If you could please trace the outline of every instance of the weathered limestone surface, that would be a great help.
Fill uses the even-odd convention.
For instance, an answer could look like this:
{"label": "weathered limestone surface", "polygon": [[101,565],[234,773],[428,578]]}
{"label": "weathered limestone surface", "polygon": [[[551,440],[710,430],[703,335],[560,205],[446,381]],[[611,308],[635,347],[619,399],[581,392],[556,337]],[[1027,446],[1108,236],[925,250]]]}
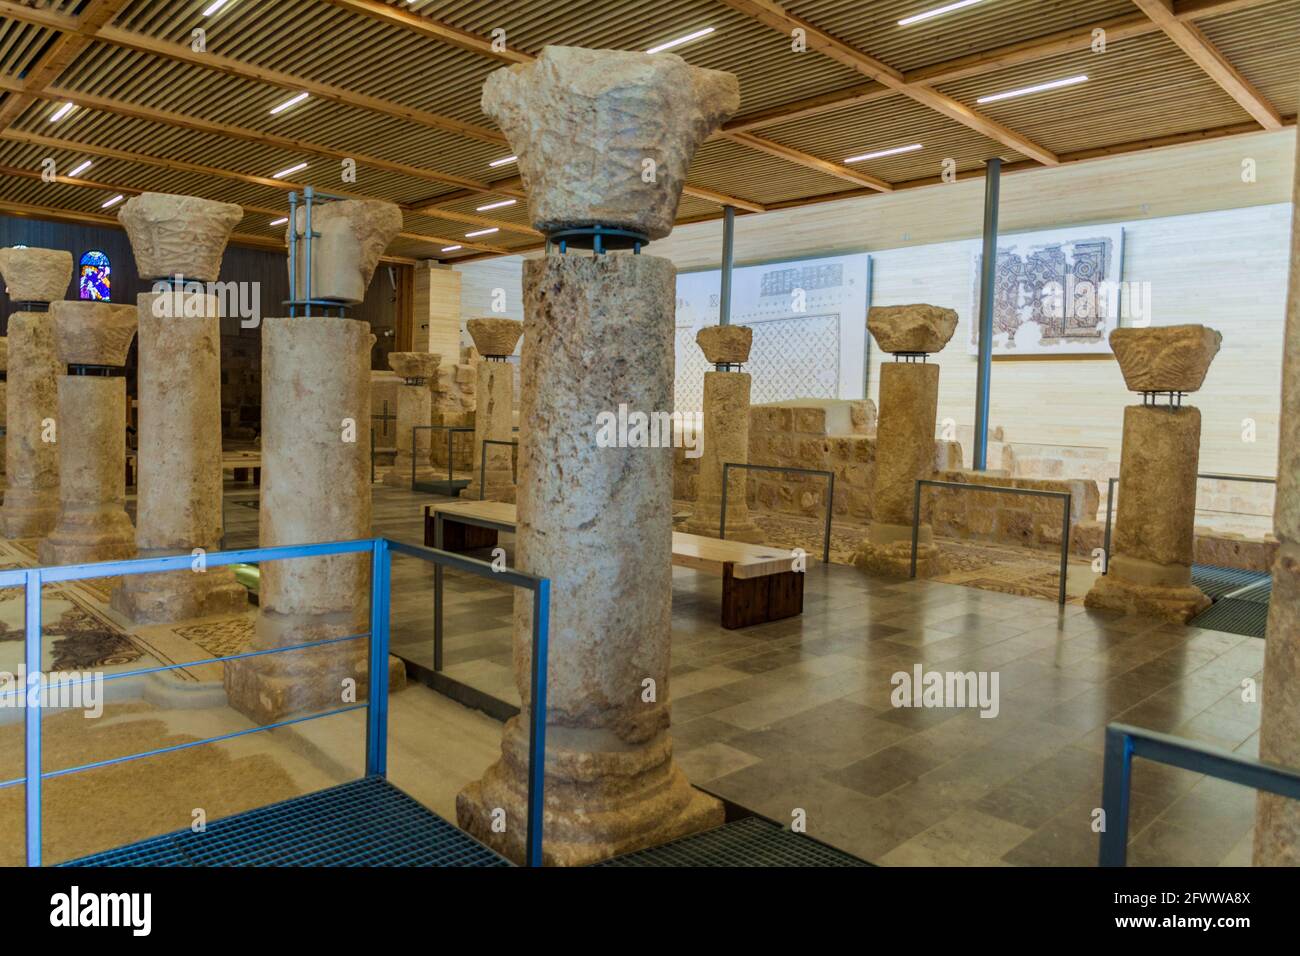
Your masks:
{"label": "weathered limestone surface", "polygon": [[[425,481],[434,477],[431,461],[431,433],[428,429],[414,430],[415,426],[429,423],[431,411],[431,391],[430,382],[436,379],[441,356],[425,352],[401,352],[388,355],[390,367],[405,380],[396,390],[396,450],[393,467],[384,477],[385,484],[395,487],[410,488],[412,481]],[[414,436],[414,473],[412,469],[412,440]]]}
{"label": "weathered limestone surface", "polygon": [[1112,331],[1108,341],[1119,364],[1127,386],[1131,391],[1192,392],[1200,388],[1210,365],[1221,345],[1221,333],[1204,325],[1188,324],[1184,325],[1138,328],[1118,328]]}
{"label": "weathered limestone surface", "polygon": [[[141,557],[219,550],[222,534],[222,454],[220,408],[220,352],[219,303],[216,297],[191,291],[138,295],[138,363],[139,424],[136,543]],[[243,610],[247,605],[246,592],[227,567],[199,571],[125,577],[111,598],[114,607],[137,623],[162,623]],[[170,264],[186,268],[176,252]]]}
{"label": "weathered limestone surface", "polygon": [[697,333],[696,340],[708,361],[712,364],[743,364],[748,361],[752,343],[753,332],[750,327],[727,325],[702,327]]}
{"label": "weathered limestone surface", "polygon": [[0,337],[0,474],[4,474],[6,451],[4,431],[7,419],[7,392],[8,342],[7,337]]}
{"label": "weathered limestone surface", "polygon": [[479,499],[481,490],[487,500],[515,501],[515,492],[512,449],[504,445],[487,445],[484,459],[484,440],[507,441],[514,440],[512,408],[514,397],[514,367],[507,362],[483,359],[478,362],[476,407],[474,421],[474,477],[463,495],[470,499]]}
{"label": "weathered limestone surface", "polygon": [[[123,376],[60,375],[57,381],[59,438],[60,510],[56,526],[39,545],[38,554],[42,565],[89,563],[128,558],[136,555],[135,531],[125,510],[125,444],[121,433],[126,411],[126,382]],[[58,357],[61,364],[122,367],[137,325],[137,307],[86,301],[63,301],[51,305]]]}
{"label": "weathered limestone surface", "polygon": [[[15,312],[9,318],[7,363],[9,367],[5,392],[7,434],[4,447],[6,488],[0,520],[6,538],[42,537],[52,529],[58,515],[58,452],[46,426],[56,423],[58,413],[56,378],[62,371],[55,351],[52,319],[47,312]],[[66,251],[35,248],[0,248],[0,269],[11,301],[50,302],[63,298],[71,278],[73,257]]]}
{"label": "weathered limestone surface", "polygon": [[117,216],[128,234],[139,274],[144,279],[168,278],[178,276],[204,282],[216,280],[219,276],[223,254],[231,232],[242,218],[244,210],[238,205],[207,200],[191,196],[155,193],[145,193],[127,200]]}
{"label": "weathered limestone surface", "polygon": [[[380,258],[391,240],[401,229],[403,220],[400,208],[392,203],[376,200],[344,200],[315,203],[312,209],[312,231],[318,235],[312,250],[311,298],[350,303],[361,302]],[[297,295],[302,298],[307,292],[307,262],[303,244],[306,233],[306,207],[299,206],[294,225],[299,241],[297,261]],[[286,244],[290,235],[290,227],[286,226]]]}
{"label": "weathered limestone surface", "polygon": [[732,74],[690,67],[674,53],[654,54],[546,46],[536,61],[493,72],[485,83],[481,106],[510,139],[528,197],[532,225],[543,232],[595,224],[646,232],[651,240],[666,236],[672,228],[691,159],[698,145],[739,108],[739,84]]}
{"label": "weathered limestone surface", "polygon": [[[873,517],[869,532],[854,560],[864,570],[892,576],[907,576],[910,566],[912,518],[916,479],[929,478],[934,471],[939,365],[919,362],[893,362],[880,365],[880,415],[877,430],[875,470],[873,481]],[[931,527],[925,522],[919,528],[917,555],[917,576],[927,574],[937,555]]]}
{"label": "weathered limestone surface", "polygon": [[1212,603],[1190,580],[1193,559],[1196,482],[1201,422],[1199,409],[1186,405],[1176,408],[1168,406],[1127,406],[1125,412],[1117,511],[1108,573],[1097,580],[1085,599],[1085,605],[1185,622]]}
{"label": "weathered limestone surface", "polygon": [[[1293,768],[1300,767],[1300,674],[1300,419],[1293,410],[1300,406],[1300,162],[1296,165],[1287,321],[1283,346],[1283,378],[1281,402],[1280,430],[1277,501],[1273,527],[1281,544],[1273,575],[1265,653],[1259,756],[1264,761]],[[1258,796],[1254,842],[1255,865],[1300,865],[1300,802],[1260,792]]]}
{"label": "weathered limestone surface", "polygon": [[72,254],[66,251],[30,247],[26,248],[9,247],[0,249],[0,273],[6,285],[6,291],[10,299],[17,302],[52,302],[63,298],[67,292],[72,273]]}
{"label": "weathered limestone surface", "polygon": [[[751,376],[745,372],[725,371],[704,372],[703,446],[698,479],[698,495],[693,512],[684,529],[691,533],[717,537],[720,523],[723,464],[727,462],[749,463],[749,407]],[[726,538],[758,543],[762,541],[762,532],[750,517],[746,497],[748,473],[740,468],[729,471]]]}
{"label": "weathered limestone surface", "polygon": [[868,328],[882,350],[891,353],[932,353],[940,351],[950,340],[956,328],[958,316],[954,310],[923,304],[911,304],[898,306],[871,307],[868,314]]}
{"label": "weathered limestone surface", "polygon": [[[597,415],[625,403],[632,409],[669,410],[673,399],[674,269],[669,261],[645,255],[551,256],[524,263],[525,330],[522,364],[520,473],[516,565],[552,580],[548,684],[545,858],[551,864],[577,865],[669,840],[723,821],[722,804],[692,788],[672,758],[669,704],[671,604],[671,449],[597,447]],[[532,609],[530,593],[515,593],[514,663],[523,712],[507,723],[500,760],[457,796],[457,821],[472,834],[515,859],[522,859],[525,818]],[[506,832],[493,833],[494,809],[505,809]],[[654,680],[655,701],[643,702],[645,680]]]}
{"label": "weathered limestone surface", "polygon": [[466,328],[481,356],[499,357],[512,355],[523,333],[523,323],[513,319],[495,318],[488,317],[471,319],[466,322]]}
{"label": "weathered limestone surface", "polygon": [[[332,317],[278,318],[263,320],[263,406],[282,413],[264,415],[259,545],[269,547],[363,538],[371,534],[369,451],[358,438],[346,440],[345,421],[361,422],[370,407],[369,353],[373,337],[366,322]],[[261,566],[258,619],[251,648],[262,650],[357,634],[369,630],[369,556],[362,554],[268,562]],[[231,705],[259,723],[342,705],[345,680],[355,679],[358,699],[364,696],[368,672],[365,640],[227,662],[225,684]]]}

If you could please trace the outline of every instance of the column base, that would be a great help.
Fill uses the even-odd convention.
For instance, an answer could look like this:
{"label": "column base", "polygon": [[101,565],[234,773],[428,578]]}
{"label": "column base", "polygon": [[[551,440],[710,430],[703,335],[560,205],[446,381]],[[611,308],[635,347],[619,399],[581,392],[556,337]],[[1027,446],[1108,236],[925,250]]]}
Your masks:
{"label": "column base", "polygon": [[[548,733],[543,863],[552,866],[583,866],[626,853],[661,844],[722,825],[726,814],[720,800],[692,787],[671,756],[671,740],[665,732],[657,743],[635,750],[593,751],[568,748],[553,739],[564,732],[551,726]],[[516,863],[525,862],[527,751],[520,716],[507,722],[502,758],[457,795],[457,823],[462,829]],[[570,730],[567,734],[580,738],[585,732]]]}
{"label": "column base", "polygon": [[1212,602],[1199,588],[1191,584],[1179,585],[1131,582],[1119,577],[1114,571],[1112,562],[1111,572],[1097,579],[1085,597],[1084,604],[1090,608],[1119,611],[1125,614],[1152,617],[1183,625],[1210,606]]}
{"label": "column base", "polygon": [[[220,567],[201,572],[183,571],[137,575],[124,578],[121,585],[112,592],[111,607],[137,624],[168,624],[211,616],[240,614],[249,608],[247,590],[236,581],[230,568]],[[142,552],[139,557],[155,557],[174,552]]]}
{"label": "column base", "polygon": [[57,488],[35,491],[29,489],[9,487],[5,490],[3,506],[0,510],[0,521],[5,537],[10,540],[46,537],[55,527],[59,518],[60,506]]}
{"label": "column base", "polygon": [[102,534],[64,537],[57,532],[40,541],[38,547],[38,559],[42,566],[86,564],[107,561],[127,560],[136,557],[136,547],[133,532],[127,535]]}
{"label": "column base", "polygon": [[[738,504],[737,498],[729,498],[726,532],[727,539],[759,544],[765,543],[762,529],[757,526],[750,517],[746,503],[742,497]],[[693,512],[680,529],[687,533],[718,538],[721,501],[716,495],[711,501],[709,495],[704,494],[696,502]]]}
{"label": "column base", "polygon": [[[882,523],[872,523],[867,538],[863,540],[853,559],[854,565],[866,572],[883,576],[908,578],[911,572],[911,526]],[[918,536],[916,574],[918,578],[929,577],[943,573],[945,569],[938,546],[934,544],[932,529],[928,526],[921,526]]]}
{"label": "column base", "polygon": [[[487,477],[484,500],[513,503],[516,499],[516,486],[508,468],[503,474],[495,474],[489,470]],[[474,477],[461,495],[461,499],[479,500],[479,480],[476,472]]]}
{"label": "column base", "polygon": [[[382,483],[390,487],[409,489],[412,484],[412,473],[411,464],[409,457],[404,463],[399,460],[395,462],[394,466],[383,476]],[[438,480],[440,473],[429,465],[417,466],[414,475],[414,482],[422,482]],[[445,470],[441,476],[445,480]]]}

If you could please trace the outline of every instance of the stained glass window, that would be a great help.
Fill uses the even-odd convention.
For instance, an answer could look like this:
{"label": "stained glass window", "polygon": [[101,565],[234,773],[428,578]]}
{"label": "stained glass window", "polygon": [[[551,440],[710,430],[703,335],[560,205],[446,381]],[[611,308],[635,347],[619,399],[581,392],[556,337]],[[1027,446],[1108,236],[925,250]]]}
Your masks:
{"label": "stained glass window", "polygon": [[111,264],[107,254],[93,249],[82,256],[80,262],[79,294],[81,299],[109,301],[111,295]]}

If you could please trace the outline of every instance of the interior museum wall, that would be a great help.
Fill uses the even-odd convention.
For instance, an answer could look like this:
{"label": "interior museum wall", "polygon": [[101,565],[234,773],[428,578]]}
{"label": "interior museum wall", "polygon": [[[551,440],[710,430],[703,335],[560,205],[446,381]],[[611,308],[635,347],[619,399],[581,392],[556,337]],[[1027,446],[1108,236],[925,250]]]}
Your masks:
{"label": "interior museum wall", "polygon": [[[95,248],[107,254],[111,262],[111,301],[132,305],[139,293],[150,291],[151,283],[140,279],[126,232],[116,228],[0,216],[0,247],[18,244],[69,251],[73,255],[74,273],[66,298],[78,297],[78,261],[85,252]],[[223,434],[227,439],[248,440],[260,432],[260,328],[243,328],[238,318],[230,317],[221,321]],[[225,252],[219,281],[259,282],[262,317],[284,314],[288,291],[286,253],[231,244]],[[378,339],[372,357],[372,368],[387,368],[386,357],[396,320],[395,293],[385,264],[381,264],[367,291],[366,300],[351,312],[352,317],[369,321]],[[135,395],[135,346],[133,342],[128,363],[128,394]],[[0,316],[4,316],[0,333],[7,334],[8,298],[0,284]]]}

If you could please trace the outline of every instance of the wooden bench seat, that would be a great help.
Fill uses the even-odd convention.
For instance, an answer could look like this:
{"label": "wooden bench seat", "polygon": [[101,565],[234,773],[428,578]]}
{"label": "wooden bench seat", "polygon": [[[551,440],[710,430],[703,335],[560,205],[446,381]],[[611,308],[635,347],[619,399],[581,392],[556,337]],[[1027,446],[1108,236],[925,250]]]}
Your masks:
{"label": "wooden bench seat", "polygon": [[[797,559],[789,550],[673,531],[672,564],[723,578],[722,627],[735,629],[798,615],[802,612],[804,573],[795,569]],[[514,531],[518,519],[515,504],[489,501],[454,501],[425,507],[425,545],[458,552],[498,546],[498,531]],[[441,542],[439,538],[438,518],[441,517]]]}

